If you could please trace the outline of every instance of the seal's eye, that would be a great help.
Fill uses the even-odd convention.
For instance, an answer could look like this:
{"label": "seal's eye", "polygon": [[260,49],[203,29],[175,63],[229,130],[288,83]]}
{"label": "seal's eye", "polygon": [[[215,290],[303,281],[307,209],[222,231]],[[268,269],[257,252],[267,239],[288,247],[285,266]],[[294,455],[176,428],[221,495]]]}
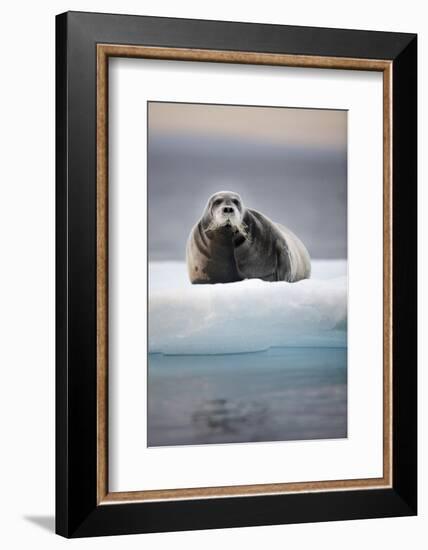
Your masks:
{"label": "seal's eye", "polygon": [[221,199],[217,199],[213,202],[213,206],[217,206],[221,204],[222,200]]}
{"label": "seal's eye", "polygon": [[239,206],[239,201],[236,199],[234,199],[232,200],[233,204],[235,204],[238,208]]}

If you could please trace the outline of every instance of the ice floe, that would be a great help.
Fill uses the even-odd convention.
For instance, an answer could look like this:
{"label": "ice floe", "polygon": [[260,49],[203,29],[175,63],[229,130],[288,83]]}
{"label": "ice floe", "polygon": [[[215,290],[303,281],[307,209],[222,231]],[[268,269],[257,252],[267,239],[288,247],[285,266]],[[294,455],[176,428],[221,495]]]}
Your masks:
{"label": "ice floe", "polygon": [[314,260],[311,279],[295,283],[279,282],[265,282],[258,279],[245,280],[237,283],[209,285],[191,285],[187,277],[185,262],[153,262],[149,264],[149,352],[168,354],[212,354],[254,352],[276,347],[346,347],[347,305],[347,262],[340,260]]}

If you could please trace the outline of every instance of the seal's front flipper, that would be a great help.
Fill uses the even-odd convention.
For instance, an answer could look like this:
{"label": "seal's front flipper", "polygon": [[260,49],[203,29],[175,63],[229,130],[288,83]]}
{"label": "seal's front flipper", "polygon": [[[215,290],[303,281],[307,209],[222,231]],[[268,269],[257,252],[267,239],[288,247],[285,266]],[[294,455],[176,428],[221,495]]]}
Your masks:
{"label": "seal's front flipper", "polygon": [[245,240],[235,247],[234,254],[237,269],[243,279],[260,279],[271,282],[276,281],[276,271],[277,263],[275,254],[266,255],[264,248],[264,243],[258,240],[245,238]]}
{"label": "seal's front flipper", "polygon": [[246,237],[241,233],[237,232],[233,240],[234,246],[236,248],[242,245],[243,245],[246,240]]}

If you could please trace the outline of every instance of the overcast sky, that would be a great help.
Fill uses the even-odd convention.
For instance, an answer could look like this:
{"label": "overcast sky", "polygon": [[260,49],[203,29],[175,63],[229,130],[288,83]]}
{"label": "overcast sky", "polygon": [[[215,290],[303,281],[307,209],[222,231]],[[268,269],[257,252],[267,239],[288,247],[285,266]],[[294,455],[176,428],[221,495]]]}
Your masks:
{"label": "overcast sky", "polygon": [[185,256],[185,244],[191,228],[198,220],[210,195],[221,189],[239,192],[245,205],[261,211],[273,220],[286,225],[302,239],[313,258],[346,258],[347,252],[347,113],[342,111],[166,103],[150,102],[148,108],[148,188],[149,210],[149,260],[183,260]]}

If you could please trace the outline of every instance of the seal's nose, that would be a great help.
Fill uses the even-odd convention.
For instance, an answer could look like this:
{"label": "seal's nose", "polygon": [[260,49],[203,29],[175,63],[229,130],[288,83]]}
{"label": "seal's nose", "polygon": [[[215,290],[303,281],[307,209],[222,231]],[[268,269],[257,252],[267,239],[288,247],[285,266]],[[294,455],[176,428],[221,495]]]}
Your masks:
{"label": "seal's nose", "polygon": [[223,213],[228,214],[233,213],[234,211],[232,207],[226,206],[224,207],[223,208]]}

